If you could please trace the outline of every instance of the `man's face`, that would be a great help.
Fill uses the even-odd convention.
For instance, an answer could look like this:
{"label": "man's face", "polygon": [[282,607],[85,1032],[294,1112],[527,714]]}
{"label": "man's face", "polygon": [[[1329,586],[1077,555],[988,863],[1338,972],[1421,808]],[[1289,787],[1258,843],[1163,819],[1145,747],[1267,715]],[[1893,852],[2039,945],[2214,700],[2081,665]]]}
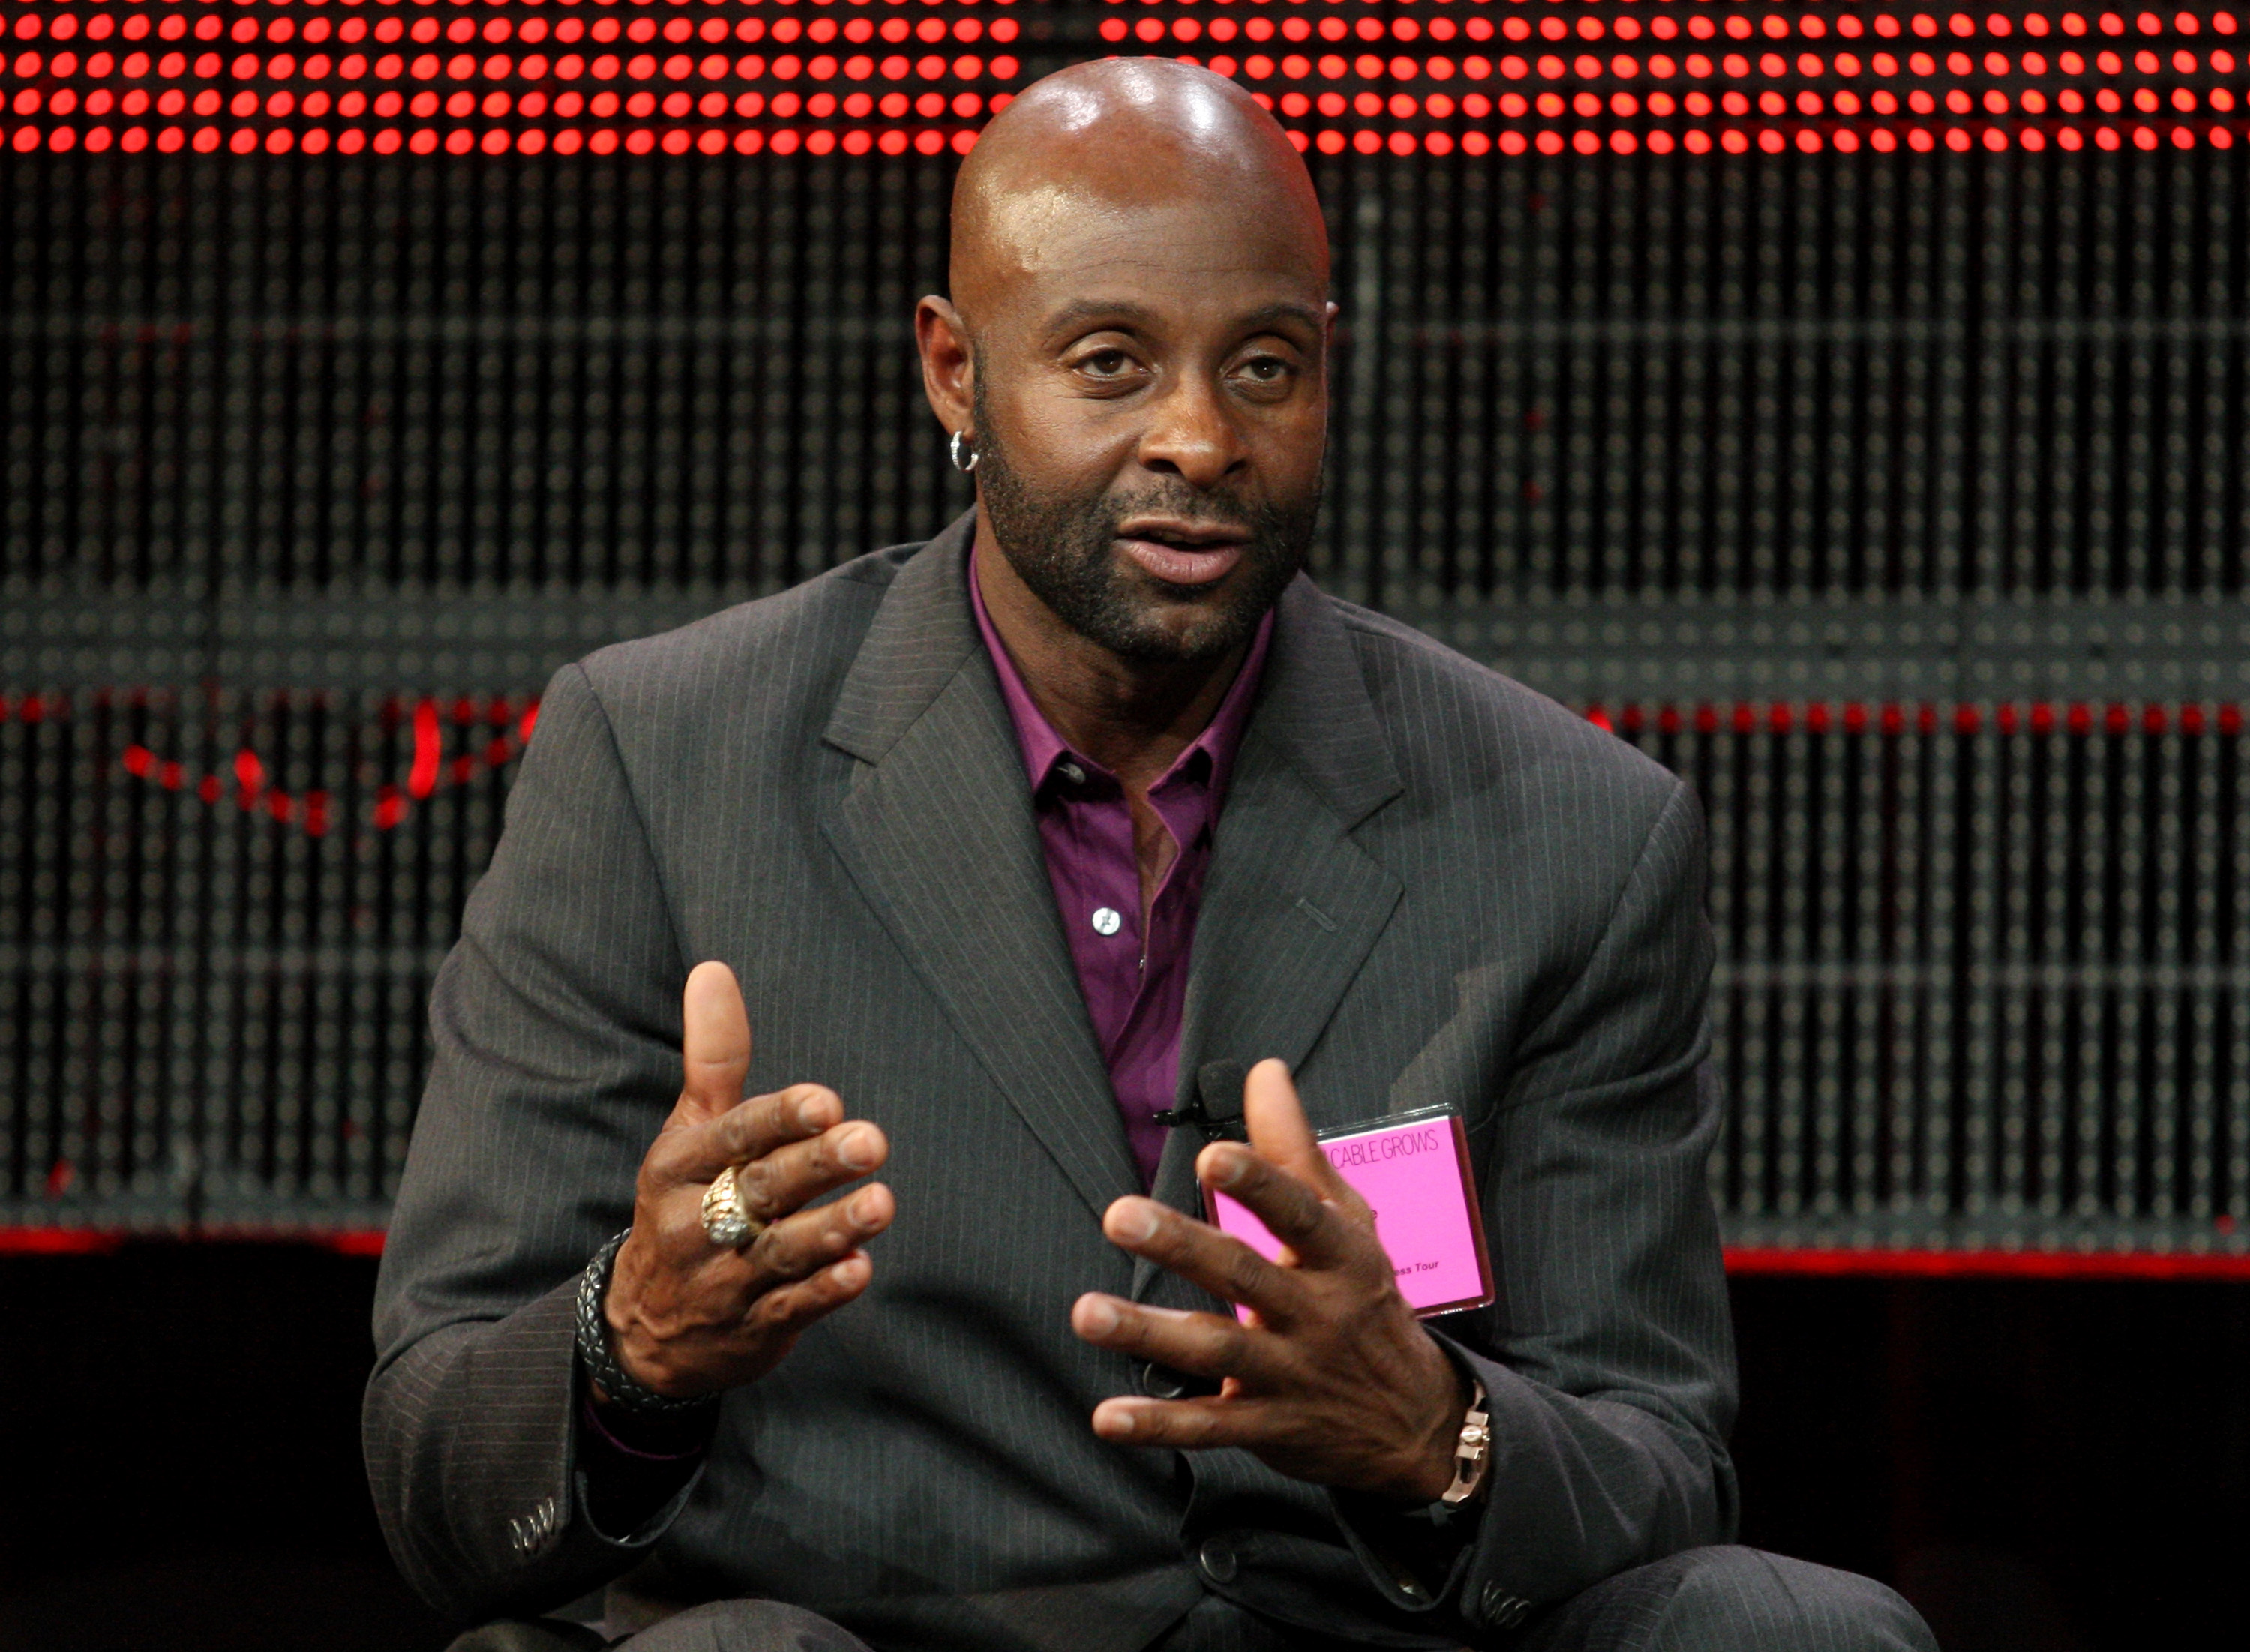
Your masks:
{"label": "man's face", "polygon": [[1023,222],[997,224],[1010,266],[975,317],[975,426],[983,505],[997,541],[1018,576],[1067,626],[1122,658],[1154,661],[1215,658],[1243,643],[1304,561],[1317,518],[1324,444],[1329,307],[1301,228],[1251,222],[1206,200],[1153,206],[1089,206],[1028,197]]}

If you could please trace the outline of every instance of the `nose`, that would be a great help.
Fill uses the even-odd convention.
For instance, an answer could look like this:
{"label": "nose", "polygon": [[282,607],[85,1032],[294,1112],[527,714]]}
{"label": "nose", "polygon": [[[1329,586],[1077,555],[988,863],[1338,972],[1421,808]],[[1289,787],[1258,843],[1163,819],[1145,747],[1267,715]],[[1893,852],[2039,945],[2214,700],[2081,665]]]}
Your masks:
{"label": "nose", "polygon": [[1140,447],[1139,460],[1149,471],[1177,476],[1197,491],[1211,488],[1248,465],[1249,451],[1218,388],[1197,375],[1178,380],[1156,401]]}

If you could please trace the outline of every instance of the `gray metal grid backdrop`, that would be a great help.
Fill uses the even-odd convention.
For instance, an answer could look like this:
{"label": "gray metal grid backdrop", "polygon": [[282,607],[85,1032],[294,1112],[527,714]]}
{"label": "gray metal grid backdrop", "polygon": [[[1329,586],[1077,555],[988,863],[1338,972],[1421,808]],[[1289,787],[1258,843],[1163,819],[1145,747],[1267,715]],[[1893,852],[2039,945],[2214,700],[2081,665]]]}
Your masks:
{"label": "gray metal grid backdrop", "polygon": [[[1733,1111],[1715,1180],[1736,1238],[1758,1243],[2241,1249],[2250,1130],[2250,827],[2237,700],[2247,700],[2245,159],[2209,147],[2178,152],[1320,158],[1345,307],[1322,577],[1610,720],[1696,783],[1712,815],[1722,964],[1715,1008]],[[414,1105],[426,981],[488,848],[523,711],[554,664],[931,529],[965,501],[918,396],[906,317],[942,277],[946,159],[34,156],[0,159],[7,406],[0,504],[0,1223],[376,1224]]]}

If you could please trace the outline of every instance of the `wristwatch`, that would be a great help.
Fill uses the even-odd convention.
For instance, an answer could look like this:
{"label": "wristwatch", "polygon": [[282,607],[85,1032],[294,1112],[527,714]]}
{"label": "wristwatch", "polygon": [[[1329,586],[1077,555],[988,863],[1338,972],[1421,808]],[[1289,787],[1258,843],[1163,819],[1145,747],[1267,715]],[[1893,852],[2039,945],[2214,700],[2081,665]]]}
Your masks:
{"label": "wristwatch", "polygon": [[1481,1381],[1472,1376],[1473,1393],[1456,1444],[1453,1480],[1441,1495],[1440,1502],[1450,1507],[1460,1507],[1478,1497],[1484,1486],[1489,1464],[1490,1429],[1487,1392]]}

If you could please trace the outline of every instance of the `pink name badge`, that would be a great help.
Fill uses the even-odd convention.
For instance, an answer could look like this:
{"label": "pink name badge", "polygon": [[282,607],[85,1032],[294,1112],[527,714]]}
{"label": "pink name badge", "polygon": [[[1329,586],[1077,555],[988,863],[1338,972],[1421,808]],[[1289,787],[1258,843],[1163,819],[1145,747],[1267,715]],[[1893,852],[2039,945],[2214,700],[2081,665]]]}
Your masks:
{"label": "pink name badge", "polygon": [[[1401,1292],[1419,1318],[1480,1307],[1493,1302],[1495,1295],[1461,1119],[1449,1108],[1432,1108],[1321,1132],[1319,1143],[1342,1176],[1371,1206],[1380,1241],[1392,1263]],[[1213,1224],[1272,1260],[1283,1247],[1253,1212],[1224,1193],[1206,1187],[1204,1195]]]}

